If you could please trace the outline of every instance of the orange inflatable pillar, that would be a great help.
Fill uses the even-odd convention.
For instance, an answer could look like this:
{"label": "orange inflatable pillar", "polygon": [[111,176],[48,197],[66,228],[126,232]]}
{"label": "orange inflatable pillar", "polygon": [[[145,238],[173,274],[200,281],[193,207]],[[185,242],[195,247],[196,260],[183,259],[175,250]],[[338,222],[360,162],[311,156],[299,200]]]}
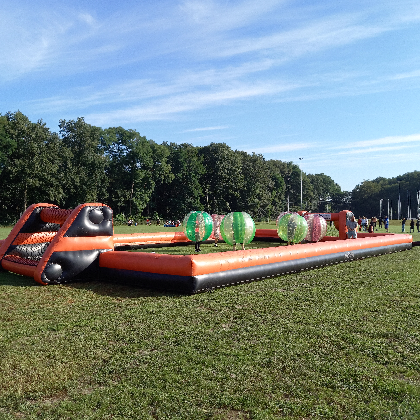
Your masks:
{"label": "orange inflatable pillar", "polygon": [[338,216],[339,226],[339,237],[342,241],[343,240],[347,239],[347,227],[346,223],[347,219],[347,215],[348,211],[346,210],[342,210],[344,211],[339,212],[339,218]]}

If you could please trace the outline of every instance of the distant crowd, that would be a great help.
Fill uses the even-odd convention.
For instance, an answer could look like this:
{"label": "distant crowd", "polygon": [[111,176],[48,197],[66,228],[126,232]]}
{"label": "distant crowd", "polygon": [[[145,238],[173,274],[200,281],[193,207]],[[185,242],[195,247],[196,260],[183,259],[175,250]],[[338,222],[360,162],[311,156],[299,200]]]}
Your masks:
{"label": "distant crowd", "polygon": [[[178,227],[181,225],[181,221],[179,220],[168,220],[163,223],[163,227]],[[148,218],[146,220],[146,225],[150,226],[152,225],[152,221]],[[158,217],[156,220],[156,226],[160,226],[161,225],[161,221]],[[130,227],[130,224],[129,225]]]}
{"label": "distant crowd", "polygon": [[[415,225],[417,228],[417,232],[420,232],[420,218],[415,219],[413,218],[411,219],[410,220],[410,232],[408,233],[414,233],[415,229]],[[405,226],[408,221],[408,219],[404,218],[402,220],[402,232],[405,232]]]}
{"label": "distant crowd", "polygon": [[[367,232],[372,233],[376,230],[384,228],[389,233],[389,220],[388,216],[378,218],[374,215],[370,220],[364,216],[358,218],[357,222],[359,229],[359,231],[363,231]],[[409,220],[410,229],[409,233],[414,233],[416,227],[418,232],[420,232],[420,218],[415,219],[414,217]],[[402,218],[402,232],[405,232],[405,227],[408,222],[408,218]]]}
{"label": "distant crowd", "polygon": [[385,216],[385,218],[373,216],[370,220],[365,216],[360,217],[360,215],[357,222],[359,227],[359,231],[363,231],[367,232],[372,233],[379,228],[380,229],[385,228],[388,233],[389,230],[389,220],[388,216]]}

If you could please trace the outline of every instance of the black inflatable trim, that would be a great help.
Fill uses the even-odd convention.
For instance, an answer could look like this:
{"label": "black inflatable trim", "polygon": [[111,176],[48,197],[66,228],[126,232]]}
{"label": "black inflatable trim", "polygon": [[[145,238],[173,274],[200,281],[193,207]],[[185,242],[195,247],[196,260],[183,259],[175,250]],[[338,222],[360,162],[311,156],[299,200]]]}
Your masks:
{"label": "black inflatable trim", "polygon": [[221,287],[259,280],[263,279],[301,271],[319,268],[324,266],[342,263],[365,258],[411,249],[411,243],[409,244],[399,244],[387,246],[330,254],[269,264],[232,270],[228,271],[203,275],[195,277],[194,293],[205,291]]}
{"label": "black inflatable trim", "polygon": [[147,289],[171,291],[182,294],[192,294],[196,293],[193,286],[194,278],[190,276],[184,276],[154,273],[110,268],[100,267],[100,279],[112,283],[118,283]]}
{"label": "black inflatable trim", "polygon": [[70,251],[54,252],[51,256],[41,276],[42,281],[47,284],[60,284],[65,283],[79,279],[98,278],[99,262],[98,256],[101,252],[105,252],[110,250],[82,250],[80,251]]}
{"label": "black inflatable trim", "polygon": [[397,252],[411,249],[411,242],[380,247],[343,252],[268,264],[242,268],[196,276],[180,276],[106,268],[100,267],[100,274],[101,278],[111,282],[118,281],[122,283],[149,289],[167,290],[185,294],[193,294],[212,290],[217,288],[235,285],[296,272],[323,267],[329,265]]}
{"label": "black inflatable trim", "polygon": [[97,206],[85,206],[80,211],[71,225],[67,230],[64,236],[67,237],[84,237],[107,236],[113,236],[112,210],[106,206],[99,207]]}

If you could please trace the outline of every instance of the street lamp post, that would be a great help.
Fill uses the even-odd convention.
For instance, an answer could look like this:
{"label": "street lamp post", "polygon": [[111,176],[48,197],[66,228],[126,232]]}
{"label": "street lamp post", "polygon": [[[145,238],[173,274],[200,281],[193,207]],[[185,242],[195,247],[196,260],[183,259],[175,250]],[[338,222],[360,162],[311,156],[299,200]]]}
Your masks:
{"label": "street lamp post", "polygon": [[400,220],[401,208],[401,196],[400,185],[400,181],[398,181],[398,203],[397,216],[397,220]]}
{"label": "street lamp post", "polygon": [[416,217],[419,218],[420,212],[420,190],[417,190],[417,212]]}

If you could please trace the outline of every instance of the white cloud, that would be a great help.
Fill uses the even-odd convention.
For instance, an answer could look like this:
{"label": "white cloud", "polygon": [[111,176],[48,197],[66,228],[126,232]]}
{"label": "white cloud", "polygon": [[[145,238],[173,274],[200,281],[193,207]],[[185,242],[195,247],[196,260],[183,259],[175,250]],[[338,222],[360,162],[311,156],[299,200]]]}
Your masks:
{"label": "white cloud", "polygon": [[279,31],[258,37],[237,39],[227,41],[213,50],[213,54],[225,57],[240,54],[262,52],[270,52],[276,57],[287,59],[295,58],[304,54],[311,54],[321,50],[351,43],[359,40],[375,36],[390,28],[371,25],[360,25],[356,16],[337,16],[324,18],[317,21],[305,23],[299,28],[286,31]]}
{"label": "white cloud", "polygon": [[91,31],[94,21],[93,17],[87,13],[77,13],[66,7],[56,7],[52,9],[44,9],[40,7],[33,7],[23,4],[18,10],[5,10],[0,19],[0,35],[2,39],[0,46],[0,75],[2,79],[12,80],[32,72],[42,71],[51,72],[51,69],[64,61],[68,62],[75,59],[77,55],[69,57],[69,53],[74,45],[86,40]]}
{"label": "white cloud", "polygon": [[229,105],[232,101],[244,100],[272,94],[288,87],[276,86],[269,83],[254,84],[256,85],[237,84],[233,86],[228,86],[224,89],[210,90],[195,90],[190,93],[184,93],[172,95],[140,105],[109,111],[98,113],[91,113],[86,115],[86,119],[97,125],[102,125],[107,124],[111,121],[119,121],[122,123],[130,123],[142,121],[149,121],[173,118],[175,114],[201,109],[205,107],[217,105]]}
{"label": "white cloud", "polygon": [[86,12],[84,13],[80,13],[79,15],[79,19],[87,24],[92,27],[97,27],[98,25],[96,20],[90,13],[86,13]]}
{"label": "white cloud", "polygon": [[[74,109],[82,110],[95,108],[99,111],[88,113],[87,118],[91,118],[94,123],[101,125],[107,121],[134,122],[173,118],[174,115],[183,112],[192,111],[215,105],[228,105],[235,101],[271,97],[282,92],[292,91],[300,86],[283,81],[271,80],[255,80],[249,76],[271,65],[268,63],[245,63],[238,66],[230,66],[226,68],[216,68],[204,70],[173,73],[171,81],[149,79],[129,80],[125,82],[118,82],[102,88],[94,87],[79,88],[75,91],[67,92],[60,96],[56,96],[34,101],[30,105],[39,111],[64,110]],[[100,110],[112,106],[112,111]]]}
{"label": "white cloud", "polygon": [[250,148],[245,149],[246,152],[251,153],[253,152],[259,154],[269,154],[285,152],[289,152],[307,149],[313,148],[315,144],[311,143],[287,143],[285,144],[281,144],[269,146],[264,147]]}
{"label": "white cloud", "polygon": [[376,154],[389,152],[391,151],[404,149],[410,147],[407,145],[398,145],[394,146],[389,146],[367,147],[355,148],[353,149],[345,151],[347,152],[343,152],[337,153],[340,155],[355,155],[372,156],[372,154],[376,153]]}
{"label": "white cloud", "polygon": [[[181,8],[184,18],[198,24],[196,28],[176,23],[179,12],[176,7],[156,8],[155,14],[141,6],[98,17],[89,9],[79,9],[77,5],[56,7],[50,10],[23,4],[18,14],[7,11],[0,18],[2,41],[0,48],[0,58],[4,74],[15,77],[36,70],[77,72],[82,70],[121,65],[131,60],[143,60],[152,54],[160,55],[185,49],[184,54],[208,59],[210,54],[224,57],[238,54],[273,51],[271,59],[278,60],[277,50],[286,51],[288,55],[294,56],[324,45],[326,47],[343,41],[347,42],[370,35],[371,28],[358,27],[353,23],[343,24],[343,18],[324,19],[320,22],[307,22],[297,30],[287,31],[275,26],[260,36],[248,37],[231,29],[246,26],[250,32],[264,20],[269,20],[273,14],[281,14],[284,1],[268,0],[258,3],[249,0],[230,3],[208,1],[188,0],[183,3]],[[117,52],[135,47],[136,51],[117,60],[112,56]],[[148,46],[153,37],[154,53]]]}
{"label": "white cloud", "polygon": [[399,73],[390,77],[390,80],[399,80],[416,78],[420,78],[420,70],[413,70],[413,71],[401,73]]}
{"label": "white cloud", "polygon": [[212,127],[205,127],[199,128],[189,129],[182,131],[182,133],[197,132],[207,131],[222,130],[229,128],[228,126],[214,126]]}
{"label": "white cloud", "polygon": [[[358,150],[362,153],[367,150],[372,151],[378,151],[397,150],[400,148],[402,148],[405,143],[413,143],[420,142],[420,133],[418,134],[407,135],[399,136],[389,136],[381,138],[362,141],[350,142],[337,147],[334,149],[347,149],[352,148],[351,153],[359,153]],[[342,154],[346,154],[350,151],[343,151]],[[409,145],[405,146],[408,147]]]}
{"label": "white cloud", "polygon": [[211,33],[228,31],[249,25],[263,18],[267,19],[267,14],[278,10],[279,7],[287,1],[283,0],[266,0],[263,2],[257,2],[250,0],[234,2],[206,0],[184,0],[179,9],[186,22],[198,26],[201,31],[207,34]]}

